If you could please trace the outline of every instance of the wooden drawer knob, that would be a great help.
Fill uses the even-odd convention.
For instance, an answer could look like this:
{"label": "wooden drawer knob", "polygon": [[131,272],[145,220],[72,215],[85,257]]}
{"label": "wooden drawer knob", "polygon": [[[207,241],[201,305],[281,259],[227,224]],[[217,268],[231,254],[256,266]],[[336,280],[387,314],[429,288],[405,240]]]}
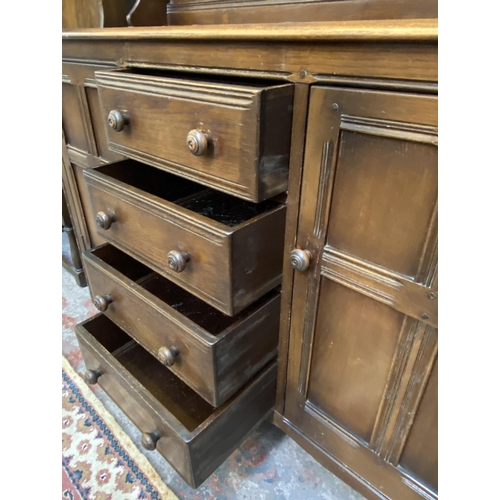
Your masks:
{"label": "wooden drawer knob", "polygon": [[310,265],[311,257],[311,253],[306,250],[295,249],[291,252],[290,257],[290,262],[293,268],[298,271],[304,271],[308,269]]}
{"label": "wooden drawer knob", "polygon": [[141,443],[143,447],[147,450],[152,451],[156,449],[156,444],[159,438],[160,437],[158,433],[154,432],[152,433],[143,433],[141,437]]}
{"label": "wooden drawer knob", "polygon": [[111,129],[116,130],[114,131],[119,132],[123,130],[128,121],[125,115],[123,115],[120,111],[116,110],[112,110],[108,116],[108,123]]}
{"label": "wooden drawer knob", "polygon": [[173,250],[168,253],[167,260],[169,268],[176,272],[182,272],[185,268],[188,261],[189,263],[190,258],[189,254],[185,252],[181,252]]}
{"label": "wooden drawer knob", "polygon": [[84,377],[88,384],[93,385],[97,383],[99,376],[100,378],[101,372],[98,370],[87,370],[84,375]]}
{"label": "wooden drawer knob", "polygon": [[200,156],[206,152],[208,148],[208,136],[199,130],[191,130],[187,136],[186,143],[191,153],[197,156]]}
{"label": "wooden drawer knob", "polygon": [[169,348],[165,347],[161,347],[158,352],[158,357],[161,362],[166,366],[171,366],[175,363],[175,359],[178,353],[178,350],[174,347]]}
{"label": "wooden drawer knob", "polygon": [[101,228],[104,230],[108,230],[111,227],[112,223],[116,221],[115,215],[112,213],[107,213],[103,211],[99,211],[96,215],[96,224]]}
{"label": "wooden drawer knob", "polygon": [[95,307],[101,312],[105,312],[108,309],[109,305],[112,301],[112,299],[110,295],[100,296],[102,295],[96,295],[94,299],[94,303]]}

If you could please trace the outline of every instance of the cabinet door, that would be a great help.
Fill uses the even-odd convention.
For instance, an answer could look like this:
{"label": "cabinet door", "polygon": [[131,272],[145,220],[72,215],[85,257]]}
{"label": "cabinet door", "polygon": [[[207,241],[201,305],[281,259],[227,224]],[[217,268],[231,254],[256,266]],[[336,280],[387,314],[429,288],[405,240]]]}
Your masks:
{"label": "cabinet door", "polygon": [[437,98],[433,96],[334,88],[318,86],[311,89],[303,182],[301,192],[297,245],[305,269],[294,273],[290,347],[284,416],[302,435],[319,447],[318,453],[330,460],[331,469],[346,472],[374,498],[408,499],[437,498],[437,126]]}

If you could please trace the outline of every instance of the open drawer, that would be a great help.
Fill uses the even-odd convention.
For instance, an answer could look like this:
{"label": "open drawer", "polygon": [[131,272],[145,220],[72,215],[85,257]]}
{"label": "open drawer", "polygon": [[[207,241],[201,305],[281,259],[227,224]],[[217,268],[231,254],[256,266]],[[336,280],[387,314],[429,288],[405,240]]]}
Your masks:
{"label": "open drawer", "polygon": [[280,294],[273,290],[234,317],[229,317],[192,295],[123,252],[109,244],[84,252],[84,265],[95,305],[133,338],[170,369],[209,403],[216,407],[223,403],[277,354],[280,305]]}
{"label": "open drawer", "polygon": [[141,69],[110,71],[97,71],[95,75],[110,149],[132,158],[252,202],[259,202],[287,190],[294,86],[287,82],[212,77]]}
{"label": "open drawer", "polygon": [[100,315],[77,325],[76,332],[87,370],[86,378],[89,383],[98,383],[143,433],[142,444],[148,450],[156,449],[179,473],[191,487],[196,488],[231,454],[256,426],[269,415],[274,406],[276,385],[276,362],[271,362],[251,381],[222,406],[215,409],[199,396],[104,315]]}
{"label": "open drawer", "polygon": [[127,160],[91,169],[86,169],[84,173],[88,186],[99,234],[115,246],[227,315],[236,314],[281,283],[283,256],[286,207],[271,199],[258,204],[250,203],[213,190],[132,160]]}

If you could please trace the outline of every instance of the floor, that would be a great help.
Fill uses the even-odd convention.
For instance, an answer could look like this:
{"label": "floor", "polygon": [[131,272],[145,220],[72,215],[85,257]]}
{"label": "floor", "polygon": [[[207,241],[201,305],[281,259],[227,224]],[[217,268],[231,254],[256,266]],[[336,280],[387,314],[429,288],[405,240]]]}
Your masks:
{"label": "floor", "polygon": [[[241,446],[196,490],[191,489],[175,471],[156,451],[149,452],[140,447],[140,433],[134,425],[97,385],[91,387],[99,398],[153,465],[167,485],[182,499],[193,500],[234,500],[272,499],[285,500],[299,499],[312,500],[364,500],[362,496],[324,468],[284,433],[267,421],[261,424]],[[88,289],[77,286],[73,277],[66,270],[62,269],[62,342],[63,354],[81,375],[85,368],[74,332],[75,324],[98,313],[92,303]]]}

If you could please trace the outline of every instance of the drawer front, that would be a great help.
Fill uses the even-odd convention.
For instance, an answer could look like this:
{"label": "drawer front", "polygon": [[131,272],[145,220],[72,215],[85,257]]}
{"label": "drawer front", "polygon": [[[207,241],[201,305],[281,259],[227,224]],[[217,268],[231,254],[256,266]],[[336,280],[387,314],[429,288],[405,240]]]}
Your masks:
{"label": "drawer front", "polygon": [[[85,252],[83,260],[92,295],[97,307],[150,353],[167,365],[169,369],[214,407],[220,406],[277,354],[280,302],[280,294],[272,293],[270,298],[251,306],[237,316],[229,326],[222,325],[223,330],[212,334],[148,291],[148,280],[155,280],[156,273],[145,274],[136,283],[96,256],[107,251],[112,255],[120,252],[108,245],[93,251]],[[181,301],[191,301],[191,310],[200,306],[200,299],[185,297],[189,294],[180,289],[182,295],[174,293]],[[203,311],[212,316],[224,316],[202,302]]]}
{"label": "drawer front", "polygon": [[[224,309],[229,302],[229,290],[230,278],[228,266],[229,256],[229,238],[223,234],[204,232],[202,228],[190,228],[189,221],[174,216],[160,209],[155,210],[148,202],[146,207],[137,200],[123,199],[113,192],[104,190],[88,183],[94,213],[105,212],[114,214],[116,219],[106,231],[98,226],[98,233],[106,240],[196,295],[218,308]],[[170,251],[185,252],[189,254],[190,260],[181,272],[171,271],[168,266],[168,256]]]}
{"label": "drawer front", "polygon": [[[214,409],[198,396],[110,321],[103,316],[98,316],[77,326],[76,333],[87,369],[87,380],[91,383],[97,382],[143,433],[142,442],[146,449],[156,449],[179,473],[192,488],[198,487],[270,413],[274,405],[276,385],[276,362],[271,363],[222,407]],[[167,389],[159,390],[157,385],[162,383]]]}
{"label": "drawer front", "polygon": [[[157,198],[122,184],[103,181],[96,169],[85,172],[94,214],[105,213],[113,219],[109,226],[98,227],[98,234],[120,249],[227,315],[234,315],[281,283],[283,251],[283,240],[285,217],[285,206],[280,206],[235,228],[228,227],[185,209],[181,210],[173,204],[161,204]],[[183,264],[175,270],[168,266],[172,256]],[[263,238],[272,233],[273,239]]]}
{"label": "drawer front", "polygon": [[287,190],[293,95],[293,84],[280,84],[267,87],[263,84],[243,85],[203,82],[187,79],[158,77],[117,71],[95,72],[110,149],[130,157],[249,201],[258,202]]}

